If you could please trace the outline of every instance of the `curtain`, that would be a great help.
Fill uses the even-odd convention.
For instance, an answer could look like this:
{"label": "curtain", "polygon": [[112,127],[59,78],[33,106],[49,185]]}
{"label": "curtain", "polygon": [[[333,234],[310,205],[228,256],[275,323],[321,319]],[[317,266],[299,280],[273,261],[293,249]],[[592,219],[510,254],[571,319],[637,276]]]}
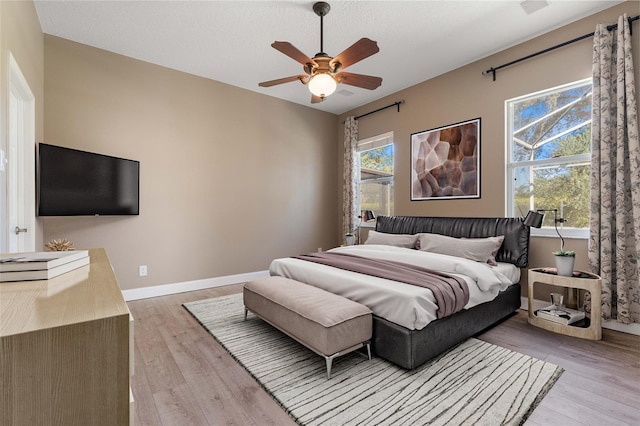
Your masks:
{"label": "curtain", "polygon": [[358,132],[358,124],[354,117],[350,116],[345,120],[344,135],[344,156],[343,179],[343,201],[342,232],[343,240],[346,233],[352,233],[356,234],[356,229],[359,223],[359,213],[358,209],[359,203],[359,164],[357,152]]}
{"label": "curtain", "polygon": [[616,33],[607,30],[606,25],[598,24],[594,36],[592,122],[592,144],[589,260],[591,271],[602,276],[602,304],[603,318],[625,323],[640,322],[640,264],[638,260],[640,253],[640,148],[634,74],[631,50],[631,40],[628,17],[624,15],[619,18]]}

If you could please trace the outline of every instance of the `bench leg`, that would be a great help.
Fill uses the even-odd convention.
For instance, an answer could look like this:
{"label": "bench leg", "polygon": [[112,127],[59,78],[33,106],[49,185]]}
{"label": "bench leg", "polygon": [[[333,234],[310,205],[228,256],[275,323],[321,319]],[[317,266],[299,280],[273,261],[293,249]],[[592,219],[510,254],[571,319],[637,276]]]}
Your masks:
{"label": "bench leg", "polygon": [[246,306],[244,308],[244,318],[245,322],[247,320],[248,310]]}
{"label": "bench leg", "polygon": [[332,362],[334,358],[340,355],[340,353],[337,353],[330,356],[324,356],[325,360],[326,360],[327,378],[330,379],[331,377]]}
{"label": "bench leg", "polygon": [[[327,378],[330,379],[331,377],[331,372],[333,359],[341,355],[340,351],[330,356],[322,355],[325,359],[326,363],[327,374]],[[367,342],[362,344],[362,346],[366,346],[367,350],[368,361],[369,360],[371,360],[371,355],[370,342]]]}

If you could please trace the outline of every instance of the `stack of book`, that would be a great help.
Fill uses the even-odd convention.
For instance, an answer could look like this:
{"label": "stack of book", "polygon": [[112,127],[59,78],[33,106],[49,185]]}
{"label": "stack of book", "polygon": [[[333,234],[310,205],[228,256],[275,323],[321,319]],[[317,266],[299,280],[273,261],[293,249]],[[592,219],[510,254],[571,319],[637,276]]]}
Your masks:
{"label": "stack of book", "polygon": [[585,318],[585,313],[582,311],[575,310],[564,307],[564,306],[556,308],[556,306],[552,305],[550,306],[536,311],[536,315],[540,318],[554,322],[567,325],[572,324],[581,320]]}
{"label": "stack of book", "polygon": [[73,251],[45,252],[37,252],[3,255],[0,259],[0,282],[26,281],[33,280],[47,280],[89,264],[89,254],[87,250],[77,250]]}

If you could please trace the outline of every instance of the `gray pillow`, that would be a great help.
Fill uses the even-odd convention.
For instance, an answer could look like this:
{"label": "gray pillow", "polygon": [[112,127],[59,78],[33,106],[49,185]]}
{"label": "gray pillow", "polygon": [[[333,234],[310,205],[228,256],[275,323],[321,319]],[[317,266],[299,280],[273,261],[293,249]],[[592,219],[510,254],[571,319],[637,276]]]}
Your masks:
{"label": "gray pillow", "polygon": [[449,255],[476,261],[489,263],[495,266],[495,256],[500,248],[504,240],[504,236],[500,236],[483,238],[455,238],[438,234],[420,233],[418,238],[420,250],[430,252]]}
{"label": "gray pillow", "polygon": [[387,245],[399,247],[415,249],[416,247],[416,243],[418,239],[418,235],[400,234],[392,234],[379,232],[371,230],[365,243],[366,244]]}

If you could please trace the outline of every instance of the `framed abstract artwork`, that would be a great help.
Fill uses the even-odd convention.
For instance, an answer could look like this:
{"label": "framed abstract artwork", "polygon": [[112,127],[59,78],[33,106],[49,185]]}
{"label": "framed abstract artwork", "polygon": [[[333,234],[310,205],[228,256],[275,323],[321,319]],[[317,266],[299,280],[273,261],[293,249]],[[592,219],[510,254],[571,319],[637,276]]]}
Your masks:
{"label": "framed abstract artwork", "polygon": [[411,200],[439,200],[469,198],[480,198],[480,130],[481,118],[470,120],[411,134]]}

